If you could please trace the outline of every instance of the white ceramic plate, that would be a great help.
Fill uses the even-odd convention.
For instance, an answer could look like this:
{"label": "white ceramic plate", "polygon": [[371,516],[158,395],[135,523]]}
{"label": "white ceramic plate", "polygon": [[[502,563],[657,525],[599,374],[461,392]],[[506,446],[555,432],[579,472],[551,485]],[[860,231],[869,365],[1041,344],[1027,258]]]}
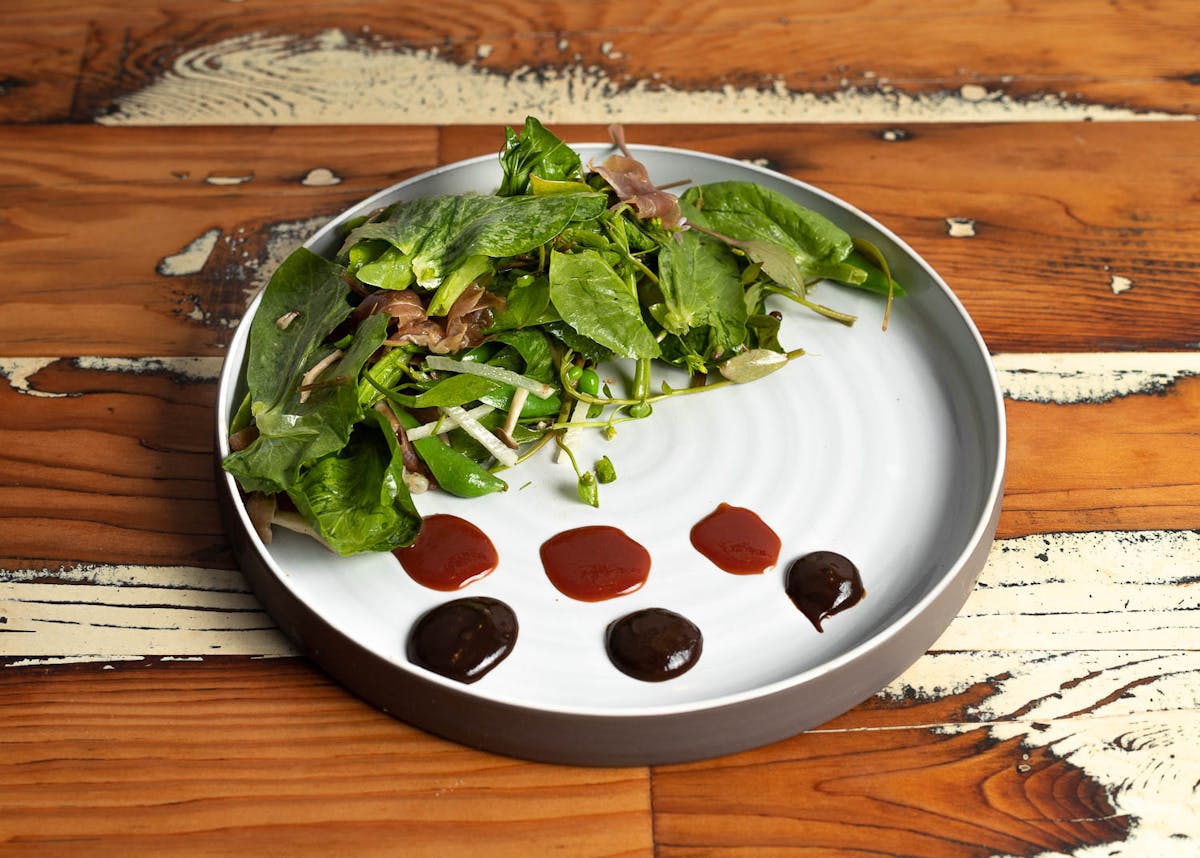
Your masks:
{"label": "white ceramic plate", "polygon": [[[587,463],[607,453],[620,477],[602,488],[599,510],[578,502],[571,466],[553,463],[550,452],[508,474],[510,492],[466,501],[431,491],[415,498],[422,513],[450,512],[477,524],[496,543],[501,563],[492,574],[454,595],[428,590],[410,580],[391,554],[338,558],[303,537],[280,531],[267,547],[254,534],[232,478],[219,474],[228,527],[241,564],[269,612],[315,661],[359,696],[417,726],[464,743],[516,756],[579,764],[641,764],[698,759],[768,743],[820,724],[873,694],[921,655],[959,611],[988,553],[999,515],[1005,456],[1004,407],[985,344],[950,289],[911,249],[869,217],[818,189],[742,162],[689,151],[635,145],[633,151],[657,182],[751,180],[777,189],[881,247],[910,296],[895,302],[888,331],[881,331],[882,299],[829,283],[817,286],[816,299],[860,316],[850,329],[785,302],[782,343],[808,353],[762,381],[662,403],[648,420],[622,425],[616,439],[588,438],[577,451]],[[406,638],[413,621],[429,608],[464,594],[497,597],[514,608],[521,629],[512,654],[482,680],[467,686],[412,666],[405,657]],[[538,547],[557,532],[589,523],[617,526],[651,551],[652,567],[647,585],[631,595],[597,603],[575,602],[556,591],[543,573]],[[675,680],[648,684],[628,677],[609,664],[602,639],[608,622],[635,609],[665,607],[691,618],[704,633],[704,653],[693,669]],[[763,575],[737,576],[720,571],[689,544],[689,528],[722,502],[753,509],[782,537],[780,565]],[[868,594],[863,602],[815,629],[784,594],[784,571],[793,558],[822,548],[842,552],[858,565]],[[432,194],[493,190],[500,179],[495,155],[438,169],[387,189],[337,217],[307,242],[318,253],[334,251],[339,223],[393,201]],[[218,459],[229,453],[224,430],[242,391],[246,338],[255,301],[233,340],[221,382],[217,424]],[[585,160],[603,158],[609,146],[575,146]]]}

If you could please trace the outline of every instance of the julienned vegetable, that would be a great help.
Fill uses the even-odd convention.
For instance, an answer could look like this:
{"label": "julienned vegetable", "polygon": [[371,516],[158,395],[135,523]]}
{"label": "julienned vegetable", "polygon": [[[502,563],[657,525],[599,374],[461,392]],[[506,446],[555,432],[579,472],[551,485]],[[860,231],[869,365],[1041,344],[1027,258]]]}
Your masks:
{"label": "julienned vegetable", "polygon": [[[661,400],[756,380],[803,354],[778,343],[781,312],[766,309],[769,296],[780,296],[846,325],[854,318],[810,299],[809,286],[822,279],[887,294],[884,326],[893,295],[902,295],[878,249],[783,195],[754,183],[730,181],[691,187],[678,197],[655,186],[614,128],[617,151],[600,164],[584,166],[577,153],[531,116],[520,134],[509,128],[500,157],[503,179],[497,192],[420,198],[393,204],[347,227],[341,249],[329,260],[301,247],[283,262],[270,280],[250,327],[246,373],[248,394],[230,428],[232,453],[223,462],[263,516],[311,532],[338,554],[391,549],[412,543],[422,523],[411,495],[431,485],[466,498],[508,489],[502,473],[550,441],[573,467],[582,500],[597,506],[600,485],[616,478],[607,456],[590,468],[572,450],[572,439],[589,427],[612,433],[619,422],[646,417]],[[629,390],[614,391],[596,367],[619,358],[633,361]],[[655,367],[667,365],[687,371],[693,383],[675,388],[655,379]]]}

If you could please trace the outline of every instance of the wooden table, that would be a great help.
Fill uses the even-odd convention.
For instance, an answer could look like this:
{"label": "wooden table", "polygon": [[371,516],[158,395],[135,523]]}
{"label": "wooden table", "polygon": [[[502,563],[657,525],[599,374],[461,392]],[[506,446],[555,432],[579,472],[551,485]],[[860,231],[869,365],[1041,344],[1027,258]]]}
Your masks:
{"label": "wooden table", "polygon": [[[1200,654],[1200,183],[1200,20],[1190,2],[744,2],[437,3],[276,0],[2,0],[0,17],[0,549],[0,854],[618,855],[1200,855]],[[498,129],[535,113],[571,141],[603,139],[605,123],[623,122],[630,141],[688,147],[754,161],[817,185],[871,213],[909,242],[948,280],[982,331],[1005,387],[1010,449],[1007,495],[994,552],[963,612],[925,657],[876,696],[820,728],[760,750],[688,765],[608,770],[534,764],[465,749],[406,726],[356,700],[295,652],[247,590],[217,516],[211,442],[217,372],[238,318],[275,263],[328,216],[397,179],[496,147]]]}

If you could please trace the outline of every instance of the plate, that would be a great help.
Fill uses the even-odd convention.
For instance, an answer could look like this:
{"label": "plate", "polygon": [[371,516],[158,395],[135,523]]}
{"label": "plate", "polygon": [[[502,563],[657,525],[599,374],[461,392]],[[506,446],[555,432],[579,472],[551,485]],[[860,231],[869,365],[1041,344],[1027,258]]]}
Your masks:
{"label": "plate", "polygon": [[[225,428],[244,390],[243,369],[252,303],[230,346],[220,383],[216,425],[219,493],[235,555],[265,608],[302,651],[353,693],[407,723],[466,745],[527,759],[582,765],[638,765],[696,760],[768,744],[819,725],[878,692],[926,651],[959,611],[988,555],[1000,510],[1006,446],[1002,397],[985,344],[955,295],[929,265],[877,221],[819,189],[744,162],[692,151],[652,146],[630,146],[658,184],[746,179],[776,189],[880,247],[910,294],[896,301],[885,332],[880,297],[822,282],[815,298],[860,317],[851,329],[788,304],[780,340],[807,353],[761,381],[660,403],[650,419],[622,424],[616,437],[582,439],[576,453],[588,462],[607,454],[619,473],[594,509],[576,500],[574,472],[547,451],[509,474],[510,491],[467,501],[431,491],[415,497],[422,514],[451,513],[478,525],[496,544],[501,562],[494,572],[453,595],[426,589],[409,579],[391,553],[339,558],[306,538],[279,529],[269,546],[254,533],[234,480],[218,467],[229,451]],[[417,618],[434,606],[464,594],[506,601],[518,615],[519,635],[510,656],[476,683],[463,684],[414,666],[405,656],[407,634]],[[541,544],[564,529],[593,524],[616,526],[650,551],[652,567],[646,585],[632,594],[601,602],[572,601],[549,584],[538,555]],[[605,628],[620,616],[645,607],[667,608],[691,619],[703,633],[703,653],[693,669],[667,682],[640,682],[613,668],[604,649]],[[782,539],[779,565],[761,575],[727,575],[691,547],[689,528],[723,502],[755,511]],[[839,551],[860,568],[867,595],[858,605],[827,620],[820,634],[784,594],[784,573],[791,560],[813,550]],[[305,243],[319,254],[335,251],[340,223],[400,199],[494,189],[501,178],[496,156],[485,156],[440,168],[390,187],[339,215]],[[575,145],[583,160],[604,158],[610,145]]]}

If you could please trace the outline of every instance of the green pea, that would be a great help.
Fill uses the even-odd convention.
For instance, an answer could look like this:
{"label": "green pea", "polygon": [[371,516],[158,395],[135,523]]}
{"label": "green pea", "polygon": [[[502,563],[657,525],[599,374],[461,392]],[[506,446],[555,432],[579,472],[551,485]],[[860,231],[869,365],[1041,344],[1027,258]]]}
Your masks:
{"label": "green pea", "polygon": [[578,380],[578,388],[580,392],[592,396],[598,396],[600,391],[600,380],[598,374],[592,369],[583,370]]}

